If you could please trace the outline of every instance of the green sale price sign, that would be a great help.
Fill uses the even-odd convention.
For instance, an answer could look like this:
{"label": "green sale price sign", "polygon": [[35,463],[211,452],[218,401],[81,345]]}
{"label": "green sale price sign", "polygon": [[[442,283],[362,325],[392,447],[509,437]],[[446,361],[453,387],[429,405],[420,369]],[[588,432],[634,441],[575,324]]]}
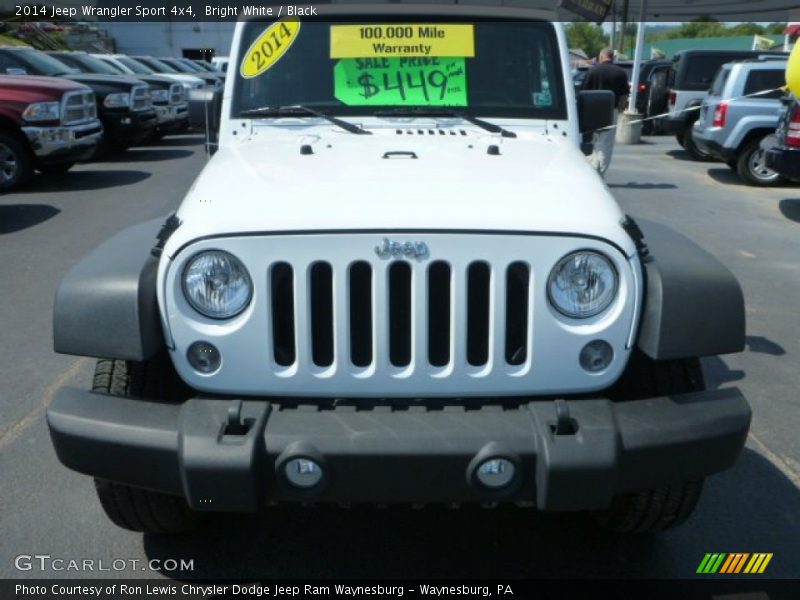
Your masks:
{"label": "green sale price sign", "polygon": [[346,105],[393,106],[467,106],[467,83],[464,57],[377,57],[373,58],[352,58],[339,60],[334,68],[334,96]]}

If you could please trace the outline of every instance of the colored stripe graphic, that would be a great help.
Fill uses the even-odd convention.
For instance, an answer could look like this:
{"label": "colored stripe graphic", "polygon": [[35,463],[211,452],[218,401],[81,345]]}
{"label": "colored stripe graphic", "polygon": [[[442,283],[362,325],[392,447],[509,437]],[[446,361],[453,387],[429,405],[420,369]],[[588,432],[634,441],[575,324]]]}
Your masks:
{"label": "colored stripe graphic", "polygon": [[720,571],[721,574],[728,574],[739,573],[743,567],[745,562],[750,555],[749,553],[734,553],[729,555],[728,559],[725,563]]}
{"label": "colored stripe graphic", "polygon": [[728,554],[724,553],[707,553],[701,562],[696,572],[704,574],[716,574]]}

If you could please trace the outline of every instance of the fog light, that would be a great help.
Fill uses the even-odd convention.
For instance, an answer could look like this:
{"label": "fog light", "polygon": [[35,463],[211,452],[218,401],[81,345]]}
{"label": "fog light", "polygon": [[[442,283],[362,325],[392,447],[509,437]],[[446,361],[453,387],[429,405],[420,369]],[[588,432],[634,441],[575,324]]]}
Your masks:
{"label": "fog light", "polygon": [[613,359],[614,353],[611,345],[604,341],[600,340],[596,340],[587,344],[582,350],[579,358],[580,364],[584,370],[593,373],[603,371],[609,366]]}
{"label": "fog light", "polygon": [[479,482],[488,488],[497,489],[507,486],[514,478],[515,474],[515,466],[510,460],[503,458],[492,458],[483,462],[478,466],[476,476]]}
{"label": "fog light", "polygon": [[302,488],[310,488],[315,486],[321,481],[323,474],[321,466],[313,460],[305,458],[296,458],[288,461],[284,467],[287,480],[294,486]]}
{"label": "fog light", "polygon": [[221,362],[221,356],[219,351],[214,345],[207,342],[199,341],[192,344],[187,351],[187,358],[191,366],[197,371],[204,374],[209,374],[214,372],[219,369]]}

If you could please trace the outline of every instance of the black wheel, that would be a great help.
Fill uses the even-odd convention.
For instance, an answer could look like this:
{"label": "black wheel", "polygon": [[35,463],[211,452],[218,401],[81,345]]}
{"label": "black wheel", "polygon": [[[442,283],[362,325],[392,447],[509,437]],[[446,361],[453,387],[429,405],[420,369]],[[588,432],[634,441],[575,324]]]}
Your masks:
{"label": "black wheel", "polygon": [[14,133],[0,130],[0,191],[7,191],[19,186],[23,185],[29,181],[33,173],[33,160],[27,143]]}
{"label": "black wheel", "polygon": [[115,525],[128,530],[147,533],[182,533],[194,530],[200,522],[199,514],[190,510],[185,500],[182,498],[131,487],[126,485],[96,479],[95,484],[97,495],[106,514]]}
{"label": "black wheel", "polygon": [[698,147],[692,137],[691,131],[689,131],[684,134],[683,147],[693,160],[700,162],[709,162],[714,160],[712,156]]}
{"label": "black wheel", "polygon": [[[95,484],[97,495],[106,514],[113,523],[128,530],[151,533],[179,533],[194,530],[201,521],[203,515],[191,510],[184,498],[137,488],[119,483],[96,479]],[[188,398],[192,391],[179,379],[167,354],[161,353],[152,359],[142,362],[111,360],[98,360],[92,386],[93,391],[123,397],[145,397],[158,400],[177,402]]]}
{"label": "black wheel", "polygon": [[65,163],[47,164],[40,164],[37,166],[37,170],[44,174],[52,174],[54,175],[66,173],[68,171],[77,163],[74,162],[63,162]]}
{"label": "black wheel", "polygon": [[[595,513],[595,518],[600,525],[615,532],[656,532],[675,527],[685,522],[696,506],[702,490],[702,480],[673,485],[619,496],[615,498],[609,508]],[[632,356],[622,377],[608,392],[608,397],[617,402],[623,402],[673,394],[679,394],[705,390],[705,384],[699,359],[686,359],[663,361],[654,361],[637,350]]]}
{"label": "black wheel", "polygon": [[603,527],[619,533],[645,533],[662,531],[679,526],[687,520],[697,505],[702,491],[703,480],[695,482],[689,482],[642,492],[616,497],[610,508],[595,515],[598,523]]}
{"label": "black wheel", "polygon": [[780,174],[766,166],[766,153],[760,146],[761,139],[757,139],[750,142],[745,146],[739,155],[736,162],[736,171],[743,180],[750,185],[762,187],[774,186],[782,184],[786,181]]}
{"label": "black wheel", "polygon": [[675,136],[678,143],[682,148],[686,146],[685,145],[683,135],[677,134]]}

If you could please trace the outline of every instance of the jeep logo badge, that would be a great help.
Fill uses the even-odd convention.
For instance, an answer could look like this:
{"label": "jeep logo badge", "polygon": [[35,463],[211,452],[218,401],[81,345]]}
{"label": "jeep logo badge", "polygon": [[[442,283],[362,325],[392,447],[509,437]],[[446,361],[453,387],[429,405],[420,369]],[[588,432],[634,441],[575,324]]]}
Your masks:
{"label": "jeep logo badge", "polygon": [[402,242],[389,240],[388,238],[383,238],[382,244],[374,246],[374,250],[377,256],[383,259],[394,257],[394,258],[405,257],[410,259],[423,260],[429,257],[430,254],[429,249],[425,243],[420,241],[410,241]]}

